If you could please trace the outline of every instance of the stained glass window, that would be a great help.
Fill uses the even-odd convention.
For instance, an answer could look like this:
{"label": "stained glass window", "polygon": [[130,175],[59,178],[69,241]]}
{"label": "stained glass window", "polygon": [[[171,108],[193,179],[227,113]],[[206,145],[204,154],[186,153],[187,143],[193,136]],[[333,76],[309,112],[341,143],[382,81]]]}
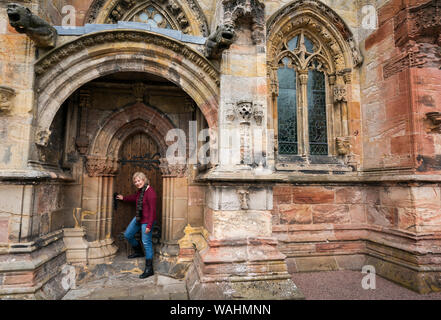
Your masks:
{"label": "stained glass window", "polygon": [[308,96],[308,122],[309,132],[310,154],[313,155],[328,155],[327,135],[326,114],[325,78],[324,73],[316,70],[309,70],[308,75],[308,84],[307,88]]}
{"label": "stained glass window", "polygon": [[279,137],[278,141],[279,149],[279,154],[293,155],[298,153],[297,130],[297,113],[296,80],[296,74],[295,70],[287,65],[285,59],[285,65],[278,69],[279,88],[278,105],[278,133]]}
{"label": "stained glass window", "polygon": [[[322,71],[322,65],[315,56],[320,54],[321,46],[304,32],[300,32],[286,42],[279,57],[279,67],[277,73],[279,88],[279,92],[277,100],[278,120],[278,151],[280,155],[296,155],[309,149],[309,155],[328,155],[328,145],[326,105],[326,80],[325,75]],[[297,135],[298,122],[307,124],[308,136]],[[299,99],[306,92],[306,101]],[[299,74],[302,78],[297,81]],[[297,95],[297,88],[301,94]],[[299,81],[307,78],[307,81]],[[297,118],[302,117],[308,116],[308,118]]]}

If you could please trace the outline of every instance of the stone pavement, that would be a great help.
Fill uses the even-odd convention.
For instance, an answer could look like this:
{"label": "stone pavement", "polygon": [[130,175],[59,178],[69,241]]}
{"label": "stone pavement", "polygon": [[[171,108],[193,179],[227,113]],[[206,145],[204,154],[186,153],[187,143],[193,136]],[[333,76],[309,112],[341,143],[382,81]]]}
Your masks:
{"label": "stone pavement", "polygon": [[120,255],[115,258],[112,264],[99,264],[89,268],[81,269],[77,268],[77,281],[75,287],[68,292],[63,298],[63,300],[187,300],[188,297],[184,281],[175,279],[158,274],[144,279],[138,279],[144,268],[144,259],[142,258],[128,260],[125,256]]}
{"label": "stone pavement", "polygon": [[[157,274],[146,279],[138,279],[144,267],[144,258],[128,260],[125,255],[119,254],[111,264],[100,264],[89,268],[77,269],[77,280],[75,289],[71,289],[62,300],[188,300],[188,296],[184,281]],[[323,271],[317,272],[294,273],[292,277],[294,282],[305,296],[306,300],[441,300],[441,292],[422,295],[405,288],[381,277],[377,276],[374,290],[363,290],[361,283],[364,276],[360,271]]]}

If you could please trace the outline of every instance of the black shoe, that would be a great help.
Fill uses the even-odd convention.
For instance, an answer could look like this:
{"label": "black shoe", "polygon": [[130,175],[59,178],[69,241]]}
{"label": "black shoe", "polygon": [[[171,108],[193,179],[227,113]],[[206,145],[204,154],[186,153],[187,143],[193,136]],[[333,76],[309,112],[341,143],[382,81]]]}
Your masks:
{"label": "black shoe", "polygon": [[139,278],[143,279],[148,277],[154,275],[153,267],[152,263],[152,259],[147,259],[146,262],[145,269],[143,273],[143,274],[140,275]]}
{"label": "black shoe", "polygon": [[129,255],[128,254],[128,259],[131,259],[139,257],[143,257],[144,255],[143,251],[142,250],[141,246],[136,246],[138,247],[133,247],[134,253]]}

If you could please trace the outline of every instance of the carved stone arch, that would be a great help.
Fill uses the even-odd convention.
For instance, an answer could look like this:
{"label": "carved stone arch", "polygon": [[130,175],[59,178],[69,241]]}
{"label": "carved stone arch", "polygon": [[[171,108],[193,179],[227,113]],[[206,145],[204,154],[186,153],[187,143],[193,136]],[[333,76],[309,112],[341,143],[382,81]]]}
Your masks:
{"label": "carved stone arch", "polygon": [[156,142],[161,152],[161,156],[165,156],[167,145],[164,138],[167,134],[169,130],[176,128],[167,115],[157,110],[139,102],[124,108],[120,109],[110,116],[102,126],[97,133],[91,144],[90,155],[106,155],[113,158],[117,158],[119,150],[123,141],[129,136],[138,131],[147,130],[152,139]]}
{"label": "carved stone arch", "polygon": [[363,60],[357,44],[351,31],[345,22],[330,8],[318,0],[297,0],[286,5],[273,14],[269,19],[267,23],[267,43],[269,62],[279,50],[284,40],[297,30],[302,29],[309,30],[320,38],[321,42],[326,45],[330,52],[334,57],[336,71],[339,72],[359,66]]}
{"label": "carved stone arch", "polygon": [[55,115],[63,102],[78,88],[94,79],[117,72],[143,72],[153,74],[164,78],[174,83],[189,95],[199,107],[205,118],[210,128],[217,128],[218,119],[219,83],[219,71],[199,53],[182,43],[170,38],[150,32],[137,30],[112,30],[85,35],[53,50],[37,61],[35,65],[36,77],[36,99],[37,105],[35,125],[38,133],[48,131]]}
{"label": "carved stone arch", "polygon": [[168,21],[172,22],[173,29],[179,30],[187,34],[198,35],[207,37],[209,34],[209,29],[206,17],[196,0],[147,0],[143,1],[125,0],[94,0],[89,8],[85,19],[85,23],[92,23],[101,24],[105,23],[110,24],[120,21],[130,21],[135,14],[141,10],[151,5],[157,9]]}

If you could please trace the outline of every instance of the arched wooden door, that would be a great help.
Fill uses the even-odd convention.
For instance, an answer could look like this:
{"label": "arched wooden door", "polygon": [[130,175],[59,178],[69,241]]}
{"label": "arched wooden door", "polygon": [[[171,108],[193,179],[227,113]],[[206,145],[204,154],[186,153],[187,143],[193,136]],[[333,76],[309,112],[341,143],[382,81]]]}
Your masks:
{"label": "arched wooden door", "polygon": [[[161,172],[159,168],[159,160],[160,156],[158,146],[146,133],[142,132],[133,135],[126,139],[121,148],[119,160],[121,164],[119,174],[116,176],[114,190],[118,193],[125,195],[133,194],[137,192],[137,188],[133,185],[132,178],[133,174],[138,171],[143,172],[148,177],[150,184],[156,192],[157,196],[156,226],[153,231],[161,230],[162,202],[162,179]],[[112,224],[112,234],[119,248],[124,248],[125,242],[121,235],[135,215],[136,203],[126,203],[118,201],[117,210],[114,210]]]}

